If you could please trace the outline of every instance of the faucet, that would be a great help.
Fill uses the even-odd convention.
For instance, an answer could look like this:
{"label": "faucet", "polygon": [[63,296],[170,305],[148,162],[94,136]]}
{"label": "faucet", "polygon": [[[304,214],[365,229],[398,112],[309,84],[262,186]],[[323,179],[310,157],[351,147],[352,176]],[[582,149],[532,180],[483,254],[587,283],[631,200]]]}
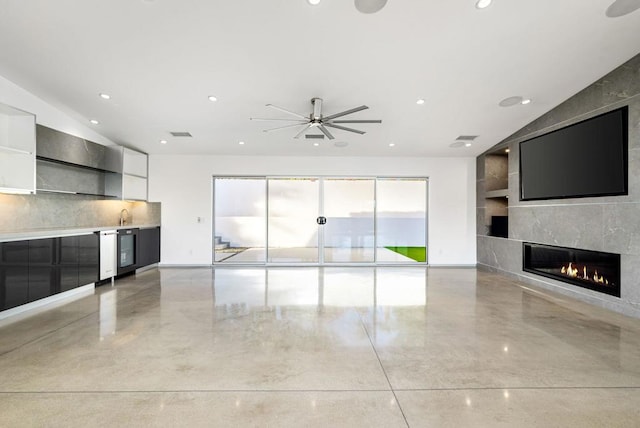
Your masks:
{"label": "faucet", "polygon": [[120,213],[120,226],[124,226],[127,222],[128,221],[129,213],[127,209],[122,209]]}

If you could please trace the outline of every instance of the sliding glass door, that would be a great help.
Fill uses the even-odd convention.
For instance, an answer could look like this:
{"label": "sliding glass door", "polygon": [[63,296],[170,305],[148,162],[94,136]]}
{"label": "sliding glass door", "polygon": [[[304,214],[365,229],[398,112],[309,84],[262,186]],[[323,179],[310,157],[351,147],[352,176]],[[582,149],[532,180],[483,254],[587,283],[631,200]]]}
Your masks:
{"label": "sliding glass door", "polygon": [[322,226],[324,255],[324,263],[373,263],[375,256],[374,252],[375,244],[375,179],[369,178],[324,178],[323,183],[323,216],[327,222]]}
{"label": "sliding glass door", "polygon": [[269,263],[319,263],[318,225],[316,221],[319,211],[319,204],[320,178],[268,178],[268,254],[267,259]]}
{"label": "sliding glass door", "polygon": [[425,263],[427,259],[427,178],[378,178],[377,183],[376,201],[377,207],[377,225],[376,258],[379,263]]}
{"label": "sliding glass door", "polygon": [[426,178],[286,177],[215,177],[213,182],[214,194],[214,263],[234,264],[351,264],[355,263],[404,264],[427,263],[427,218],[428,182]]}

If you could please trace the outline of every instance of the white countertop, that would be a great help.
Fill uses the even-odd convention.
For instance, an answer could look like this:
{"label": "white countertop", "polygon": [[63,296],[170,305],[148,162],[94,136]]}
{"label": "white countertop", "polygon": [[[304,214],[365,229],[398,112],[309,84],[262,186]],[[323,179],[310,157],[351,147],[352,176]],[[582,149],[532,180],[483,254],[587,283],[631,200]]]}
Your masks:
{"label": "white countertop", "polygon": [[115,226],[107,226],[88,228],[56,228],[52,229],[18,232],[0,233],[0,242],[18,241],[32,239],[39,239],[59,237],[79,235],[89,234],[100,231],[138,228],[142,229],[159,227],[161,224],[131,224],[133,225]]}

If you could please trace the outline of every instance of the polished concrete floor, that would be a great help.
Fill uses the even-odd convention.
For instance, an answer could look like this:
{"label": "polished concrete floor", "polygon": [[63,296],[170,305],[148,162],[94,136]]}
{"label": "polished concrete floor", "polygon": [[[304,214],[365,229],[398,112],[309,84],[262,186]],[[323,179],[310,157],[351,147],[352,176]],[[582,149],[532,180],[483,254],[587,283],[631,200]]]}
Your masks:
{"label": "polished concrete floor", "polygon": [[97,288],[95,294],[0,327],[0,427],[42,426],[73,427],[109,426],[268,427],[521,427],[636,427],[640,425],[640,321],[541,291],[523,287],[502,276],[470,269],[379,268],[280,268],[156,269]]}

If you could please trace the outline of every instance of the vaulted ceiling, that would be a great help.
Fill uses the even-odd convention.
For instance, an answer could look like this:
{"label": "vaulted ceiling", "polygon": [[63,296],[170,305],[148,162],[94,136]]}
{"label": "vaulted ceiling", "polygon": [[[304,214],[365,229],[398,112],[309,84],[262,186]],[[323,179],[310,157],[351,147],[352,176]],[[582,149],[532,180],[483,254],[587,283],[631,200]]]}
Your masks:
{"label": "vaulted ceiling", "polygon": [[[110,140],[151,153],[202,154],[415,156],[476,156],[640,52],[640,10],[614,19],[604,15],[613,0],[495,0],[489,8],[477,9],[474,0],[389,0],[381,11],[367,15],[358,11],[351,0],[323,0],[314,7],[305,0],[0,0],[0,74],[85,123],[95,118],[100,123],[89,125]],[[366,132],[363,136],[333,128],[334,140],[293,139],[300,127],[271,132],[262,131],[289,123],[250,121],[250,117],[294,118],[265,104],[272,104],[309,116],[313,96],[322,98],[325,115],[364,105],[370,108],[347,116],[351,119],[381,119],[383,123],[351,125]],[[532,100],[529,104],[500,107],[498,102],[514,95]],[[459,135],[478,135],[470,147],[450,148]],[[190,131],[192,138],[170,136],[171,131]],[[109,94],[109,101],[99,97],[100,93]]]}

